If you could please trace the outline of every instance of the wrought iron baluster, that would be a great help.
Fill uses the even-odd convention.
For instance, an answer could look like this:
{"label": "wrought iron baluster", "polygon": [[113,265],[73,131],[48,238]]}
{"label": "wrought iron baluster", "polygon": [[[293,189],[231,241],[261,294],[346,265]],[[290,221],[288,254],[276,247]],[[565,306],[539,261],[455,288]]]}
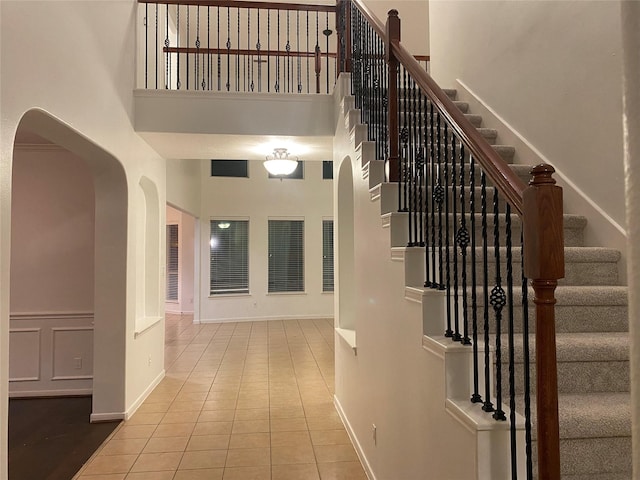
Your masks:
{"label": "wrought iron baluster", "polygon": [[436,150],[437,146],[436,141],[436,137],[434,133],[435,124],[434,109],[433,103],[429,101],[430,146],[429,151],[431,170],[430,180],[431,204],[431,239],[430,246],[432,263],[431,261],[432,270],[431,283],[429,286],[432,288],[439,288],[439,282],[436,273],[437,264],[436,263],[436,218],[435,214],[436,208],[436,177],[438,173],[436,163]]}
{"label": "wrought iron baluster", "polygon": [[227,30],[228,36],[226,45],[227,49],[227,78],[226,87],[227,91],[230,91],[230,49],[231,45],[230,34],[230,9],[231,8],[227,7]]}
{"label": "wrought iron baluster", "polygon": [[[460,248],[461,252],[461,264],[462,270],[461,274],[462,292],[463,333],[461,340],[464,345],[470,345],[471,341],[468,334],[468,309],[467,286],[467,249],[469,244],[470,236],[466,227],[465,194],[465,148],[463,142],[460,145],[460,193],[461,217],[460,228],[456,234],[456,242]],[[469,195],[473,198],[473,192]],[[472,217],[474,212],[471,211]]]}
{"label": "wrought iron baluster", "polygon": [[260,10],[258,7],[257,12],[257,34],[258,36],[256,45],[257,55],[257,59],[258,81],[258,92],[262,92],[261,68],[262,63],[261,53],[260,30]]}
{"label": "wrought iron baluster", "polygon": [[287,23],[287,41],[285,49],[287,53],[286,60],[286,91],[290,93],[291,89],[290,64],[290,53],[291,49],[290,40],[290,13],[288,9],[286,13]]}
{"label": "wrought iron baluster", "polygon": [[149,24],[148,15],[148,3],[145,3],[145,14],[144,18],[145,36],[145,70],[144,74],[145,80],[145,89],[149,88],[148,87],[148,22]]}
{"label": "wrought iron baluster", "polygon": [[511,207],[507,202],[505,213],[506,243],[507,292],[508,322],[509,327],[508,332],[509,381],[509,408],[511,451],[511,462],[512,480],[517,479],[517,453],[516,449],[517,445],[516,428],[516,399],[515,376],[515,358],[514,337],[513,270]]}
{"label": "wrought iron baluster", "polygon": [[[309,56],[307,56],[306,59],[306,75],[307,93],[310,93],[310,73]],[[310,52],[309,45],[309,11],[307,11],[306,14],[306,52],[308,53]]]}
{"label": "wrought iron baluster", "polygon": [[155,42],[156,46],[155,55],[155,85],[156,91],[158,88],[158,66],[159,36],[159,25],[158,20],[159,14],[158,9],[159,11],[159,4],[155,4]]}
{"label": "wrought iron baluster", "polygon": [[483,307],[484,331],[484,368],[485,398],[482,409],[486,412],[493,412],[494,408],[490,398],[491,367],[490,362],[490,348],[489,325],[489,304],[488,271],[488,258],[487,217],[487,207],[486,176],[484,170],[481,170],[481,210],[483,261],[483,297],[484,303]]}
{"label": "wrought iron baluster", "polygon": [[439,112],[437,112],[436,138],[437,148],[437,184],[434,190],[434,197],[438,207],[438,262],[439,268],[438,289],[443,291],[446,287],[444,280],[443,255],[443,234],[442,230],[443,222],[443,205],[445,193],[444,188],[442,185],[442,159],[441,136],[441,117]]}
{"label": "wrought iron baluster", "polygon": [[326,54],[327,52],[326,61],[326,93],[329,93],[329,54],[328,56],[329,50],[329,37],[332,33],[329,27],[329,23],[328,12],[325,12],[326,27],[324,32],[326,36]]}
{"label": "wrought iron baluster", "polygon": [[277,94],[280,90],[280,12],[281,11],[277,10],[277,32],[276,65],[276,81],[274,86],[274,90]]}
{"label": "wrought iron baluster", "polygon": [[453,257],[451,260],[453,264],[454,320],[454,331],[452,339],[455,341],[461,341],[462,337],[460,333],[459,318],[458,275],[458,257],[457,253],[456,240],[458,232],[457,223],[457,181],[456,162],[457,158],[456,151],[456,137],[452,133],[451,146],[451,168],[452,170],[451,195],[453,226]]}
{"label": "wrought iron baluster", "polygon": [[301,48],[300,39],[300,30],[299,11],[296,11],[296,18],[297,46],[296,44],[297,50],[297,89],[298,93],[302,93],[301,72],[301,61],[300,52]]}
{"label": "wrought iron baluster", "polygon": [[[176,5],[176,46],[178,50],[180,48],[180,44],[179,40],[180,36],[180,5]],[[180,57],[179,50],[176,51],[177,63],[176,67],[177,77],[176,88],[179,90],[181,86],[180,77]]]}
{"label": "wrought iron baluster", "polygon": [[[419,87],[417,91],[416,119],[418,135],[417,136],[417,148],[416,159],[418,174],[418,225],[419,237],[417,241],[419,246],[424,247],[425,245],[424,235],[425,221],[425,203],[423,199],[424,195],[424,191],[426,187],[424,183],[425,175],[424,135],[424,127],[425,129],[424,117],[425,113],[422,105],[424,97]],[[426,272],[428,272],[428,256],[425,254],[426,262]]]}
{"label": "wrought iron baluster", "polygon": [[[166,52],[165,67],[166,72],[165,85],[165,89],[170,89],[170,81],[171,76],[170,67],[170,55],[167,49]],[[165,6],[165,16],[166,16],[165,20],[166,34],[164,44],[166,48],[168,49],[170,45],[169,32],[169,11],[168,13],[169,7],[167,3]]]}
{"label": "wrought iron baluster", "polygon": [[496,367],[496,404],[493,418],[500,421],[506,420],[506,416],[502,408],[502,357],[501,334],[502,310],[506,303],[506,296],[502,284],[500,266],[499,219],[499,214],[498,193],[497,188],[494,187],[493,205],[494,209],[494,250],[496,266],[496,284],[491,292],[490,302],[493,308],[496,321],[495,359]]}
{"label": "wrought iron baluster", "polygon": [[[197,5],[197,25],[196,29],[197,33],[195,45],[196,46],[196,50],[194,66],[195,79],[194,80],[195,90],[199,89],[198,81],[199,79],[199,62],[200,58],[199,51],[201,43],[200,42],[200,5]],[[203,91],[205,82],[203,77],[202,86]],[[204,75],[204,68],[203,73]]]}
{"label": "wrought iron baluster", "polygon": [[402,108],[403,126],[400,132],[400,140],[402,144],[403,153],[399,162],[400,166],[399,189],[402,193],[402,200],[401,207],[399,211],[406,212],[408,211],[408,196],[407,179],[408,177],[407,168],[408,170],[406,153],[408,145],[407,144],[409,136],[408,128],[407,97],[408,88],[407,87],[407,71],[402,66],[402,83],[403,87],[401,96],[402,102]]}
{"label": "wrought iron baluster", "polygon": [[[239,52],[236,56],[236,92],[240,92],[240,55]],[[241,36],[240,34],[240,30],[241,16],[240,9],[238,6],[237,11],[237,31],[238,53],[240,49],[240,40]],[[241,63],[244,65],[244,62]]]}
{"label": "wrought iron baluster", "polygon": [[271,71],[270,67],[271,63],[271,44],[270,46],[271,39],[270,16],[270,9],[267,9],[267,54],[268,52],[267,61],[267,92],[270,92],[270,80],[271,82],[270,75]]}
{"label": "wrought iron baluster", "polygon": [[450,159],[448,150],[449,146],[448,141],[448,131],[449,127],[447,122],[445,122],[443,132],[444,162],[444,183],[445,187],[443,191],[445,208],[445,229],[445,247],[444,258],[446,270],[446,278],[445,282],[446,296],[446,316],[447,328],[444,336],[452,338],[454,333],[452,329],[451,294],[451,267],[450,244],[450,219],[449,196],[449,163]]}
{"label": "wrought iron baluster", "polygon": [[471,241],[471,302],[472,324],[473,365],[473,392],[471,398],[471,403],[482,403],[482,398],[479,392],[479,368],[478,347],[477,286],[478,288],[476,265],[476,231],[475,226],[476,204],[475,200],[476,196],[475,185],[475,160],[470,153],[469,164],[470,190],[470,219]]}
{"label": "wrought iron baluster", "polygon": [[[191,45],[190,44],[190,6],[186,4],[186,44],[187,48]],[[189,55],[188,48],[185,54],[186,56],[186,89],[189,90]]]}

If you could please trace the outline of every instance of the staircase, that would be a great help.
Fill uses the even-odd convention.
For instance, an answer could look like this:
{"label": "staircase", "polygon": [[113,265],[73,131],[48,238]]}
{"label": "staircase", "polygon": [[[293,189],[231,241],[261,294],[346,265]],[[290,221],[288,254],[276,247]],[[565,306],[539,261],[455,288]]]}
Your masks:
{"label": "staircase", "polygon": [[[618,268],[619,252],[607,248],[583,246],[583,231],[587,220],[581,216],[564,214],[566,274],[556,291],[556,323],[562,479],[571,480],[625,480],[631,478],[631,424],[629,384],[629,348],[626,287],[620,285]],[[417,292],[423,290],[424,277],[415,265],[424,265],[424,248],[408,248],[408,215],[397,211],[397,185],[382,183],[383,162],[376,160],[364,137],[366,131],[356,129],[356,146],[361,140],[363,175],[369,178],[372,200],[380,201],[382,224],[389,229],[393,257],[405,260],[406,286]],[[507,163],[512,163],[514,154],[513,147],[496,144],[499,132],[482,127],[482,118],[470,112],[467,103],[456,101],[456,90],[444,91]],[[534,328],[534,311],[530,306],[531,379],[535,379]],[[516,375],[522,375],[522,339],[516,335]],[[529,180],[530,166],[512,165],[512,169],[525,181]],[[520,251],[514,248],[514,275],[520,276]],[[522,333],[522,315],[516,313],[514,330]],[[536,459],[536,428],[533,424],[533,459]],[[536,422],[535,399],[532,397],[532,419]],[[353,109],[349,114],[352,125],[357,115]],[[514,231],[518,231],[518,218],[514,216]],[[503,391],[508,391],[508,385],[503,383]],[[479,196],[479,192],[467,192]]]}

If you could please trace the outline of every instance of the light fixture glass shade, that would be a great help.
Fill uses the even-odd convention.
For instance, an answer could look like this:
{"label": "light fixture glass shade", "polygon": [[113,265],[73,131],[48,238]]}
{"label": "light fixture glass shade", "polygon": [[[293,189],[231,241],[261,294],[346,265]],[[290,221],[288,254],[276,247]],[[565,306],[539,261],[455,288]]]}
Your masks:
{"label": "light fixture glass shade", "polygon": [[267,155],[264,164],[265,168],[271,175],[278,176],[286,176],[292,174],[296,169],[298,165],[298,158],[296,157],[290,158],[286,148],[275,148],[273,154],[274,155]]}

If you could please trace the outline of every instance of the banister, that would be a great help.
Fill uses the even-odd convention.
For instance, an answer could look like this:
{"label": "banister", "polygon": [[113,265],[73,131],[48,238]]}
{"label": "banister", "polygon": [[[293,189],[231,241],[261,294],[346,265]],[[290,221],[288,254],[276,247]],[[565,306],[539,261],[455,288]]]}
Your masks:
{"label": "banister", "polygon": [[311,4],[272,2],[251,1],[243,0],[138,0],[138,3],[173,5],[201,6],[205,7],[209,6],[258,9],[287,10],[309,11],[336,12],[336,5]]}
{"label": "banister", "polygon": [[520,216],[523,212],[522,198],[526,185],[487,142],[477,130],[417,61],[399,42],[398,44],[390,44],[394,54],[412,77],[446,119],[459,137],[470,149],[475,158],[481,165],[489,177]]}

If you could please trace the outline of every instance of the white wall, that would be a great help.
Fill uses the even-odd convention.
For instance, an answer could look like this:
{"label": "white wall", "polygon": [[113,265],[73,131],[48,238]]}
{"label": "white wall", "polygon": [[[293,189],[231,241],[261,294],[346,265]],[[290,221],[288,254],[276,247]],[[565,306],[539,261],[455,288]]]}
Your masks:
{"label": "white wall", "polygon": [[[322,293],[322,220],[333,216],[332,191],[332,181],[322,179],[322,162],[305,161],[305,180],[284,179],[269,179],[261,161],[249,161],[249,178],[226,178],[210,176],[210,160],[200,161],[202,201],[200,215],[201,223],[200,304],[202,321],[254,319],[297,318],[311,317],[324,318],[333,316],[333,293]],[[209,247],[210,223],[211,218],[222,219],[234,217],[249,219],[249,295],[209,296]],[[268,294],[268,221],[270,217],[282,218],[293,217],[305,220],[305,294]]]}
{"label": "white wall", "polygon": [[388,15],[388,11],[395,8],[399,13],[399,17],[401,20],[401,40],[403,45],[414,55],[429,55],[430,51],[429,38],[429,0],[364,0],[365,5],[371,9],[374,14],[381,22],[384,26]]}
{"label": "white wall", "polygon": [[431,73],[441,86],[464,90],[457,81],[461,82],[527,142],[542,159],[554,165],[565,191],[565,206],[567,211],[589,216],[585,239],[591,245],[605,245],[624,249],[624,208],[622,130],[622,60],[620,1],[577,2],[568,0],[549,2],[527,1],[483,1],[431,0],[430,5]]}
{"label": "white wall", "polygon": [[157,187],[159,206],[165,203],[165,163],[133,130],[133,93],[135,72],[135,20],[137,4],[129,1],[31,1],[3,1],[0,5],[0,28],[2,85],[0,91],[2,122],[0,129],[0,283],[3,287],[0,297],[0,478],[6,478],[7,441],[8,345],[10,237],[11,178],[14,137],[20,121],[27,111],[38,107],[39,126],[46,130],[36,132],[48,139],[56,137],[57,142],[80,156],[88,163],[93,174],[97,192],[96,215],[96,336],[100,335],[99,350],[93,352],[101,358],[94,363],[94,419],[121,417],[132,411],[163,373],[163,321],[136,337],[136,303],[143,300],[136,296],[136,210],[142,207],[134,192],[143,173]]}
{"label": "white wall", "polygon": [[167,179],[166,190],[167,188],[166,196],[167,202],[183,211],[196,215],[200,208],[200,164],[191,160],[170,160],[166,162]]}
{"label": "white wall", "polygon": [[95,195],[92,175],[84,161],[71,153],[54,145],[19,145],[14,152],[12,203],[11,297],[10,370],[10,392],[12,396],[54,395],[92,393],[94,284],[94,201]]}

